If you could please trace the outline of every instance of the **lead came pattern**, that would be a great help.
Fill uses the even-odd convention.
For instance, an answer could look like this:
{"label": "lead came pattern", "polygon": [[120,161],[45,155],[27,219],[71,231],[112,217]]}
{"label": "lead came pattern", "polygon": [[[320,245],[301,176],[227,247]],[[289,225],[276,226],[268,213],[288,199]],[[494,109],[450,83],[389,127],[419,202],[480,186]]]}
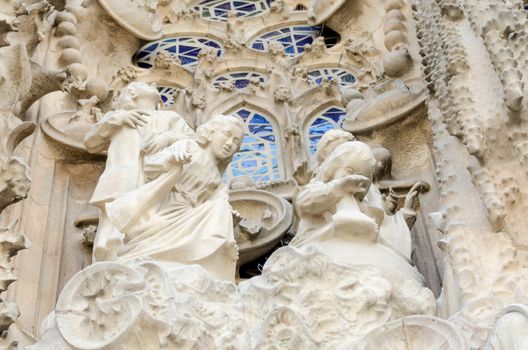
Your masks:
{"label": "lead came pattern", "polygon": [[213,84],[216,88],[222,83],[227,83],[232,81],[236,89],[242,89],[246,88],[249,84],[251,79],[258,79],[262,83],[266,82],[267,78],[265,75],[256,72],[248,71],[241,71],[237,72],[231,72],[221,75],[214,79]]}
{"label": "lead came pattern", "polygon": [[304,53],[304,46],[312,43],[316,37],[320,36],[321,26],[309,26],[305,25],[303,26],[290,26],[281,28],[267,33],[254,40],[250,45],[251,48],[260,51],[267,51],[270,41],[276,41],[282,44],[286,55],[294,57]]}
{"label": "lead came pattern", "polygon": [[356,80],[355,76],[350,72],[346,70],[339,68],[320,68],[308,72],[309,81],[316,85],[321,85],[325,79],[330,80],[337,80],[340,86],[347,87],[355,84]]}
{"label": "lead came pattern", "polygon": [[271,0],[204,0],[195,8],[200,14],[202,18],[204,18],[221,21],[227,21],[228,13],[231,11],[235,11],[238,17],[249,17],[258,15],[268,11]]}
{"label": "lead came pattern", "polygon": [[183,37],[176,37],[163,39],[151,42],[143,46],[135,55],[135,62],[139,67],[148,69],[152,67],[155,58],[158,52],[163,51],[167,52],[173,57],[178,58],[182,65],[191,70],[192,72],[197,64],[198,56],[202,49],[207,47],[216,49],[218,50],[217,54],[220,58],[222,54],[222,48],[220,44],[215,41],[208,38],[193,36],[187,36]]}
{"label": "lead came pattern", "polygon": [[225,179],[229,179],[239,176],[250,176],[255,183],[269,182],[273,180],[280,180],[281,176],[278,164],[276,137],[274,129],[268,117],[256,111],[247,108],[243,108],[232,114],[244,121],[245,129],[245,135],[239,152],[235,154],[231,163],[226,172]]}
{"label": "lead came pattern", "polygon": [[162,102],[165,107],[170,107],[174,105],[174,96],[175,92],[174,88],[170,87],[163,87],[159,86],[158,88],[157,86],[158,91],[160,94]]}
{"label": "lead came pattern", "polygon": [[345,110],[339,107],[330,107],[322,113],[316,117],[310,125],[308,131],[308,135],[310,147],[310,153],[313,154],[317,151],[317,145],[323,134],[328,131],[333,129],[340,128],[344,118],[346,114]]}

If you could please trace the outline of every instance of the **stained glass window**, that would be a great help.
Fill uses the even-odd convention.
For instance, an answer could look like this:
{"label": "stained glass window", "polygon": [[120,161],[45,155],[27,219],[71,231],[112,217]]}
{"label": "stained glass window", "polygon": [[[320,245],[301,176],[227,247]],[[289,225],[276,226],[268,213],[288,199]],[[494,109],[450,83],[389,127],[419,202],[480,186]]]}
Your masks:
{"label": "stained glass window", "polygon": [[166,87],[158,86],[157,89],[160,94],[162,102],[165,107],[170,107],[174,105],[174,95],[175,91],[174,88],[170,87]]}
{"label": "stained glass window", "polygon": [[251,79],[257,79],[262,83],[266,82],[267,78],[265,75],[256,72],[246,71],[241,71],[237,72],[229,72],[219,76],[213,80],[214,87],[218,87],[222,83],[233,82],[236,89],[242,89],[246,88],[249,84]]}
{"label": "stained glass window", "polygon": [[321,33],[321,26],[296,25],[298,26],[291,26],[280,28],[262,35],[251,42],[250,47],[259,51],[266,51],[268,48],[269,41],[277,41],[283,45],[285,53],[290,56],[297,56],[304,52],[304,46],[312,43],[316,37]]}
{"label": "stained glass window", "polygon": [[271,0],[204,0],[196,8],[200,15],[204,18],[222,21],[227,21],[227,16],[230,11],[236,11],[238,17],[248,17],[257,15],[268,11]]}
{"label": "stained glass window", "polygon": [[346,113],[345,109],[338,107],[330,107],[320,114],[314,118],[312,122],[309,124],[308,135],[310,148],[310,152],[314,154],[317,148],[317,144],[321,138],[323,134],[332,129],[340,128]]}
{"label": "stained glass window", "polygon": [[268,117],[261,113],[247,108],[242,108],[232,114],[239,118],[244,122],[245,128],[245,135],[239,152],[235,154],[231,163],[226,172],[226,178],[229,179],[238,176],[250,176],[255,183],[277,180],[281,178],[277,155],[277,138],[273,126]]}
{"label": "stained glass window", "polygon": [[191,70],[193,70],[197,63],[198,55],[203,48],[210,47],[218,50],[218,56],[222,56],[222,48],[220,44],[208,38],[193,36],[184,36],[180,37],[167,38],[151,42],[143,46],[135,55],[135,61],[138,66],[144,68],[151,68],[157,53],[163,50],[172,56],[178,58],[182,65],[185,66]]}
{"label": "stained glass window", "polygon": [[356,81],[355,76],[350,72],[346,70],[339,68],[319,68],[308,72],[308,76],[311,82],[317,85],[321,84],[325,78],[329,80],[337,80],[340,86],[345,87],[353,85]]}

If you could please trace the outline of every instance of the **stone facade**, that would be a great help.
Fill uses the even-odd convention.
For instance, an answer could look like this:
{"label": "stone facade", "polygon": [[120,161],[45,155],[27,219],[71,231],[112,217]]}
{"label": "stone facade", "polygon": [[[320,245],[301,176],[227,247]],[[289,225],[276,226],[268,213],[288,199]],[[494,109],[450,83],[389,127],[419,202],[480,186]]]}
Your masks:
{"label": "stone facade", "polygon": [[528,199],[528,136],[525,91],[528,37],[526,3],[514,0],[2,0],[0,22],[0,136],[0,349],[463,349],[515,350],[528,348],[528,239],[524,237]]}

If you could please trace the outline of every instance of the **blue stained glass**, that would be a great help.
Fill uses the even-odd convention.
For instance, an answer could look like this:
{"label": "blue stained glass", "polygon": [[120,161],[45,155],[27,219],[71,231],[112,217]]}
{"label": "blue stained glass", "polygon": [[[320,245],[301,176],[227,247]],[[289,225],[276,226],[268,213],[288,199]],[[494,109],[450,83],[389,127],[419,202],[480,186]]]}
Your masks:
{"label": "blue stained glass", "polygon": [[256,11],[256,7],[253,5],[246,5],[248,6],[243,6],[238,8],[239,11],[249,12]]}
{"label": "blue stained glass", "polygon": [[267,77],[264,75],[256,72],[248,71],[243,71],[239,72],[229,72],[219,76],[213,79],[213,84],[215,87],[219,87],[220,83],[229,81],[233,81],[235,88],[239,89],[243,89],[249,86],[251,79],[258,79],[262,83],[267,82]]}
{"label": "blue stained glass", "polygon": [[271,142],[275,142],[275,137],[274,135],[271,135],[267,136],[263,136],[262,138],[266,140]]}
{"label": "blue stained glass", "polygon": [[265,48],[263,43],[257,42],[256,42],[252,45],[252,49],[253,48],[260,51],[264,51]]}
{"label": "blue stained glass", "polygon": [[136,55],[136,59],[140,59],[148,55],[150,53],[146,51],[143,52],[141,52]]}
{"label": "blue stained glass", "polygon": [[191,58],[187,57],[181,57],[180,60],[182,64],[182,65],[186,65],[191,64],[196,61]]}
{"label": "blue stained glass", "polygon": [[[191,50],[195,49],[195,47],[186,46],[184,45],[180,45],[179,48],[179,52],[182,53],[186,53]],[[176,47],[172,47],[169,49],[174,49],[175,51]]]}
{"label": "blue stained glass", "polygon": [[313,155],[317,148],[317,144],[321,138],[323,134],[332,129],[340,128],[346,112],[344,109],[337,107],[330,107],[315,117],[313,121],[309,125],[307,135],[309,142],[310,151]]}
{"label": "blue stained glass", "polygon": [[249,80],[245,79],[235,80],[235,87],[238,89],[242,89],[248,86],[249,84]]}
{"label": "blue stained glass", "polygon": [[[240,151],[234,155],[233,159],[226,172],[225,179],[232,178],[238,176],[250,176],[256,183],[265,181],[278,180],[282,177],[278,166],[276,138],[274,132],[273,126],[267,117],[257,112],[247,108],[241,108],[233,114],[238,116],[243,120],[245,127],[245,134]],[[258,123],[254,122],[257,119]]]}
{"label": "blue stained glass", "polygon": [[250,111],[246,110],[241,110],[237,112],[238,115],[245,119],[248,118],[251,113]]}
{"label": "blue stained glass", "polygon": [[222,48],[219,43],[207,38],[199,37],[192,37],[187,36],[183,37],[179,37],[167,38],[146,44],[135,54],[135,61],[138,66],[144,68],[152,68],[155,57],[158,53],[164,51],[168,53],[172,56],[178,58],[183,66],[192,71],[195,67],[197,63],[197,57],[202,49],[206,47],[211,47],[217,49],[217,55],[221,56],[223,52]]}
{"label": "blue stained glass", "polygon": [[259,125],[249,124],[249,130],[254,134],[267,133],[265,134],[272,133],[273,131],[273,129],[271,125]]}
{"label": "blue stained glass", "polygon": [[158,44],[156,44],[158,43],[151,45],[145,48],[144,51],[151,52],[155,50],[157,48]]}
{"label": "blue stained glass", "polygon": [[255,114],[251,120],[251,123],[261,123],[266,124],[264,123],[269,123],[267,119],[264,117],[258,114]]}
{"label": "blue stained glass", "polygon": [[290,56],[296,56],[304,52],[304,46],[312,43],[315,38],[321,33],[321,26],[309,26],[303,25],[301,26],[289,26],[263,34],[259,37],[253,40],[250,45],[254,50],[265,51],[268,47],[270,41],[276,41],[280,43],[284,46],[285,53]]}
{"label": "blue stained glass", "polygon": [[316,85],[320,85],[325,80],[323,79],[332,80],[336,79],[340,86],[344,87],[351,86],[356,82],[355,76],[350,72],[344,69],[340,68],[319,68],[308,72],[308,76],[311,83]]}
{"label": "blue stained glass", "polygon": [[[294,55],[295,53],[295,48],[292,46],[289,46],[285,47],[285,53],[289,55]],[[300,49],[298,52],[299,53],[301,53]]]}
{"label": "blue stained glass", "polygon": [[161,99],[164,106],[165,107],[170,107],[174,105],[174,98],[175,92],[174,88],[170,87],[157,86],[159,87],[157,87],[159,94],[160,92]]}
{"label": "blue stained glass", "polygon": [[230,0],[204,0],[198,4],[195,8],[201,15],[204,18],[219,21],[227,21],[228,13],[231,11],[235,11],[237,17],[249,17],[259,15],[269,11],[270,5],[270,0],[236,0],[238,1]]}

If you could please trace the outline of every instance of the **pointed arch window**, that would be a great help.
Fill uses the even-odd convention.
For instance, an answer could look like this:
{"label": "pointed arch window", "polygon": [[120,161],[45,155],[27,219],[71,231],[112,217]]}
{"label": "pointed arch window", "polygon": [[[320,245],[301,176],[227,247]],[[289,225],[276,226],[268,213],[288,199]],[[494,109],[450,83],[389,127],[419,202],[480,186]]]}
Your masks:
{"label": "pointed arch window", "polygon": [[311,70],[308,73],[308,77],[311,83],[317,85],[321,85],[325,79],[328,80],[336,80],[341,87],[348,87],[354,85],[356,81],[356,77],[350,72],[344,69],[340,68],[321,68],[317,69]]}
{"label": "pointed arch window", "polygon": [[231,114],[243,121],[245,128],[245,132],[240,151],[234,155],[233,159],[226,172],[225,178],[228,179],[239,176],[249,176],[256,183],[268,182],[281,179],[281,169],[279,168],[278,153],[278,137],[269,117],[264,114],[248,108],[242,108]]}
{"label": "pointed arch window", "polygon": [[200,14],[202,18],[203,18],[221,21],[227,21],[227,18],[230,11],[235,11],[238,17],[249,17],[258,15],[267,12],[270,7],[271,0],[204,0],[195,8]]}
{"label": "pointed arch window", "polygon": [[252,41],[249,46],[253,49],[259,51],[264,51],[268,50],[269,42],[276,41],[283,45],[285,54],[292,57],[300,55],[304,52],[304,46],[312,43],[316,37],[320,35],[322,26],[297,25],[295,26],[289,26],[277,29],[264,34]]}
{"label": "pointed arch window", "polygon": [[217,42],[208,38],[196,36],[182,36],[162,39],[148,43],[138,50],[135,56],[135,62],[139,67],[148,69],[153,66],[155,57],[159,52],[164,51],[180,61],[181,65],[192,71],[197,64],[198,56],[202,49],[207,47],[216,49],[219,57],[222,55],[223,51],[222,46]]}
{"label": "pointed arch window", "polygon": [[237,71],[235,72],[229,72],[221,75],[217,77],[213,80],[213,84],[216,88],[222,83],[226,83],[233,82],[236,89],[243,89],[247,87],[252,79],[258,79],[262,83],[267,82],[267,76],[264,75],[257,72],[251,71]]}
{"label": "pointed arch window", "polygon": [[308,125],[307,135],[309,140],[309,146],[311,155],[316,153],[317,145],[323,134],[332,129],[340,128],[346,114],[346,112],[343,108],[339,107],[329,107],[321,113],[314,117]]}

